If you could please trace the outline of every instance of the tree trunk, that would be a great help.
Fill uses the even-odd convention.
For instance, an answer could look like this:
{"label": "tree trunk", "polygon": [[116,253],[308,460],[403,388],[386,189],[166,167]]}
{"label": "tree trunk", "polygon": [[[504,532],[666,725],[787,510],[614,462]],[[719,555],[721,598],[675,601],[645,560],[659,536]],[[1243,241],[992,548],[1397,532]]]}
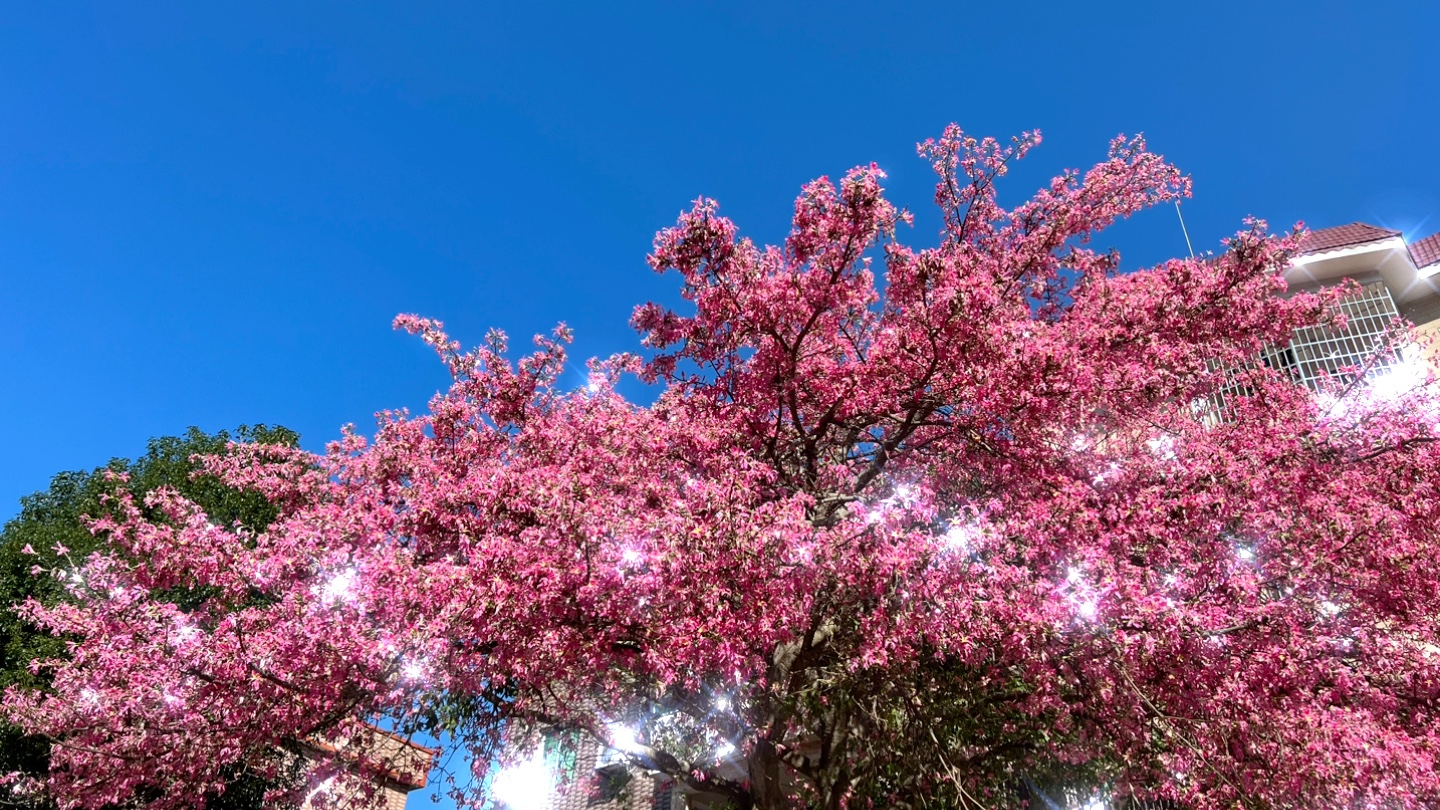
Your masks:
{"label": "tree trunk", "polygon": [[757,744],[748,762],[748,773],[751,786],[750,792],[753,810],[788,810],[788,804],[782,780],[782,764],[773,744],[769,741],[762,739]]}

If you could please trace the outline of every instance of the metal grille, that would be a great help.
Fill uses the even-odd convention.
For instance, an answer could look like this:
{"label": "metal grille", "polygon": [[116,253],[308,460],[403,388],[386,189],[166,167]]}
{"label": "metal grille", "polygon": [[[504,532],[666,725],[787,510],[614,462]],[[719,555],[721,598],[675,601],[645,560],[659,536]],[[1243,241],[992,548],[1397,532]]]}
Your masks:
{"label": "metal grille", "polygon": [[[1244,369],[1254,369],[1263,366],[1286,373],[1292,380],[1318,393],[1326,385],[1347,385],[1359,374],[1371,375],[1403,362],[1402,347],[1396,339],[1395,327],[1399,312],[1389,291],[1383,283],[1377,282],[1364,287],[1356,294],[1337,303],[1335,308],[1347,317],[1344,329],[1322,326],[1299,328],[1286,346],[1267,350]],[[1232,374],[1229,381],[1204,404],[1209,414],[1218,419],[1224,419],[1228,399],[1245,393],[1244,385]]]}
{"label": "metal grille", "polygon": [[657,779],[654,784],[651,805],[651,810],[674,810],[677,794],[674,781],[669,779]]}
{"label": "metal grille", "polygon": [[1393,338],[1394,325],[1399,313],[1387,288],[1381,283],[1373,283],[1339,304],[1337,308],[1347,316],[1347,323],[1343,331],[1319,326],[1297,330],[1289,345],[1292,365],[1290,369],[1296,381],[1315,391],[1325,379],[1348,381],[1342,369],[1353,368],[1376,370],[1391,367],[1403,360]]}

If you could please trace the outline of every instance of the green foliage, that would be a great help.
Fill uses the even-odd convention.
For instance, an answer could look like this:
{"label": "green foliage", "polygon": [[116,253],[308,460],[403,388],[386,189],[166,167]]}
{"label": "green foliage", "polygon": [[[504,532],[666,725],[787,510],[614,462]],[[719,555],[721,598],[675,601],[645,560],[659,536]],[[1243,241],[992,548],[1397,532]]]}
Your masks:
{"label": "green foliage", "polygon": [[[275,518],[275,509],[257,493],[232,489],[210,475],[197,475],[193,456],[225,453],[228,442],[298,445],[298,434],[285,428],[259,425],[208,434],[192,426],[183,437],[163,437],[150,440],[145,455],[135,461],[116,459],[95,470],[64,472],[54,476],[48,489],[22,498],[20,513],[0,530],[0,663],[0,691],[12,685],[43,688],[46,676],[31,671],[32,662],[65,656],[65,640],[48,635],[20,619],[10,606],[32,599],[51,605],[68,597],[62,582],[48,572],[81,563],[91,553],[105,547],[105,539],[91,534],[86,522],[105,513],[104,497],[120,486],[106,472],[127,472],[131,478],[125,486],[137,497],[161,487],[171,487],[203,507],[216,523],[262,529]],[[0,774],[12,772],[43,774],[48,768],[48,741],[24,735],[0,722]],[[265,783],[243,775],[210,808],[258,807]],[[198,595],[180,592],[173,597],[183,606]],[[66,554],[57,554],[57,546],[69,549]],[[34,554],[23,552],[28,545]]]}

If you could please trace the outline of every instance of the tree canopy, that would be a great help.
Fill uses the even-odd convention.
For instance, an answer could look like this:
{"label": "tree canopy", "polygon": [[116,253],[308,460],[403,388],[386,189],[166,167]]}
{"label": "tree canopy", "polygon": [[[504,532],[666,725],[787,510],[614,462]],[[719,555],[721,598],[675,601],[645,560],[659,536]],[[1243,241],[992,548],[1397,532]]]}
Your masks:
{"label": "tree canopy", "polygon": [[[1021,805],[1037,786],[1070,786],[1191,807],[1423,806],[1440,800],[1435,764],[1440,604],[1440,429],[1429,379],[1392,398],[1371,396],[1364,378],[1335,378],[1332,398],[1319,397],[1251,359],[1301,326],[1330,323],[1339,291],[1282,296],[1294,240],[1252,220],[1216,254],[1128,272],[1093,240],[1116,219],[1190,194],[1190,181],[1136,139],[1115,139],[1105,160],[1085,172],[1067,172],[1011,210],[996,203],[995,184],[1040,138],[1029,133],[1007,146],[951,129],[919,150],[935,167],[943,232],[933,248],[903,242],[908,214],[887,200],[875,165],[804,186],[783,245],[759,247],[704,198],[655,239],[650,266],[679,276],[686,312],[645,304],[633,316],[648,354],[591,361],[587,386],[566,386],[564,327],[512,362],[502,334],[467,352],[433,320],[403,315],[395,323],[433,345],[455,380],[421,415],[385,412],[372,439],[350,430],[323,455],[252,443],[204,462],[217,481],[262,494],[277,512],[268,528],[236,527],[177,490],[121,495],[98,526],[112,545],[76,562],[70,601],[22,608],[24,617],[76,640],[69,657],[47,665],[51,691],[10,690],[3,705],[11,721],[60,741],[49,786],[64,805],[96,808],[143,793],[153,807],[180,807],[236,764],[263,769],[284,740],[326,739],[339,751],[376,715],[451,735],[484,763],[527,756],[531,730],[590,734],[642,765],[739,808],[1001,807]],[[659,386],[653,404],[630,403],[615,388],[624,373]],[[206,594],[190,611],[157,596],[179,587]],[[1205,404],[1225,391],[1224,413]]]}
{"label": "tree canopy", "polygon": [[[95,470],[65,472],[54,476],[48,489],[22,498],[20,513],[0,530],[0,604],[8,608],[32,599],[48,607],[72,601],[67,581],[52,572],[78,568],[92,552],[107,550],[106,538],[92,534],[86,520],[107,514],[106,499],[116,491],[115,476],[128,476],[127,490],[134,498],[162,488],[170,488],[202,507],[216,521],[262,530],[276,515],[278,510],[259,494],[230,488],[212,476],[192,476],[198,469],[194,456],[224,454],[231,440],[295,446],[299,436],[284,428],[259,425],[209,434],[192,427],[183,437],[171,436],[152,439],[139,460],[116,459]],[[10,609],[0,610],[0,688],[44,689],[49,683],[48,670],[32,668],[32,663],[65,657],[66,639],[46,633]],[[42,736],[26,735],[19,727],[0,723],[0,775],[44,777],[49,768],[50,742]],[[229,782],[226,798],[211,802],[211,807],[241,808],[258,806],[263,784],[236,779]],[[183,604],[201,597],[195,594],[172,593],[169,597]]]}

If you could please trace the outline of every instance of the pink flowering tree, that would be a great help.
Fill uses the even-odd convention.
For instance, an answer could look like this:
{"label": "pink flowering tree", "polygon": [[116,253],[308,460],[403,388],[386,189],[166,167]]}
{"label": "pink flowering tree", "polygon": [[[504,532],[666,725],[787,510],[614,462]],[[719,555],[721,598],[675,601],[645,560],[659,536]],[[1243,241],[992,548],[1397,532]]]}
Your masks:
{"label": "pink flowering tree", "polygon": [[[1091,246],[1115,219],[1189,194],[1189,181],[1138,140],[1117,139],[1093,170],[1066,173],[1013,210],[997,205],[994,185],[1040,138],[977,142],[954,128],[919,149],[934,164],[943,229],[937,246],[918,250],[900,241],[909,216],[886,200],[876,166],[804,186],[784,245],[758,247],[704,199],[656,238],[650,266],[680,276],[686,311],[645,304],[633,316],[649,354],[592,362],[587,387],[564,386],[564,328],[513,362],[500,335],[466,352],[432,320],[396,319],[435,348],[455,378],[424,415],[384,413],[373,439],[349,432],[322,455],[254,445],[209,462],[210,472],[269,497],[280,516],[262,533],[217,524],[174,493],[151,497],[165,521],[129,503],[97,525],[123,553],[93,555],[75,574],[75,605],[20,608],[32,620],[73,640],[70,658],[53,665],[54,694],[8,693],[5,713],[55,743],[49,789],[64,806],[98,808],[142,798],[157,807],[183,807],[237,762],[258,770],[306,740],[343,753],[376,717],[446,734],[485,763],[524,758],[540,732],[591,735],[638,763],[737,808],[1037,806],[1052,794],[1112,802],[1159,799],[1180,807],[1425,806],[1439,800],[1440,452],[1428,380],[1392,399],[1369,396],[1366,382],[1335,381],[1344,409],[1263,368],[1244,375],[1219,412],[1203,405],[1264,347],[1327,318],[1334,295],[1279,296],[1293,242],[1252,221],[1216,255],[1120,274],[1118,255]],[[632,404],[614,390],[626,373],[659,387],[653,405]],[[204,589],[206,602],[185,612],[153,595],[177,587]],[[332,769],[371,767],[337,754]]]}

